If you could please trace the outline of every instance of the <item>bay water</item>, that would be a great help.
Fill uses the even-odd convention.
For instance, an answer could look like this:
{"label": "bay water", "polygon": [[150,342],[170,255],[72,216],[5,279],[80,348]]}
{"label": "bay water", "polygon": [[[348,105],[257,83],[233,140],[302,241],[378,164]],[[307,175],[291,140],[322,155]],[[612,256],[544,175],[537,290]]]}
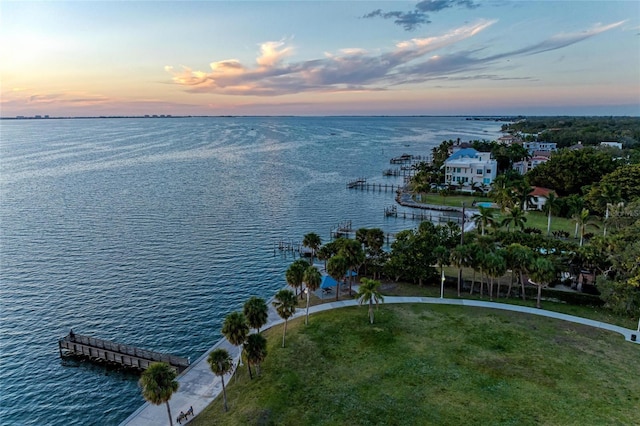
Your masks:
{"label": "bay water", "polygon": [[383,170],[396,167],[389,160],[404,153],[426,156],[443,140],[496,139],[502,123],[454,117],[189,117],[165,118],[1,120],[0,133],[0,425],[116,425],[143,403],[136,375],[86,363],[61,360],[56,341],[73,329],[77,333],[196,359],[221,338],[220,329],[224,317],[253,295],[268,299],[285,285],[284,272],[294,259],[274,248],[279,241],[300,242],[306,233],[317,232],[326,243],[337,224],[350,220],[354,228],[379,227],[390,233],[418,226],[416,222],[384,216],[384,208],[394,205],[394,193],[351,190],[345,186],[350,179],[363,178],[372,183],[400,184],[402,177],[383,177]]}

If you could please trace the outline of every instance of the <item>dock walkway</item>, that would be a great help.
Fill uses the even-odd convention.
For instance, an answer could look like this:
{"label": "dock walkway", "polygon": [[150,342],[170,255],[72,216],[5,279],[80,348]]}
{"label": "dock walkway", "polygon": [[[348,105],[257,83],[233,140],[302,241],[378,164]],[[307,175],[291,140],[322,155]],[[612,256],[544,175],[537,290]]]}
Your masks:
{"label": "dock walkway", "polygon": [[76,356],[90,359],[95,362],[102,362],[120,365],[125,367],[143,370],[147,368],[152,362],[166,362],[180,374],[189,367],[189,359],[139,348],[133,346],[87,336],[77,334],[71,331],[68,335],[58,340],[60,356]]}

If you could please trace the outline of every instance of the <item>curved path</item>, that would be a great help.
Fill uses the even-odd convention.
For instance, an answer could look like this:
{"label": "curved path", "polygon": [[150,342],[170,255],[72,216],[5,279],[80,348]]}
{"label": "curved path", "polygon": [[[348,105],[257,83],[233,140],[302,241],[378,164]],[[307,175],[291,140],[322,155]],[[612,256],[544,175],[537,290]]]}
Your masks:
{"label": "curved path", "polygon": [[[174,421],[181,410],[185,412],[192,406],[195,414],[199,413],[217,397],[222,391],[221,380],[212,373],[206,359],[211,350],[222,348],[227,349],[233,358],[236,367],[240,356],[240,350],[223,338],[207,351],[188,368],[178,379],[180,386],[178,391],[171,397],[170,404]],[[384,304],[418,303],[456,305],[508,310],[553,318],[585,325],[619,333],[623,335],[626,341],[632,342],[632,335],[636,336],[635,344],[640,343],[640,337],[637,331],[602,322],[536,308],[493,302],[475,300],[422,297],[385,297]],[[120,424],[120,426],[135,426],[162,425],[169,424],[165,405],[156,406],[146,403]],[[352,299],[336,302],[330,302],[310,307],[309,314],[343,307],[358,306],[357,300]],[[277,314],[269,301],[269,316],[263,331],[284,322]],[[306,309],[297,309],[295,314],[291,319],[306,316]],[[231,378],[232,373],[224,377],[226,383]]]}

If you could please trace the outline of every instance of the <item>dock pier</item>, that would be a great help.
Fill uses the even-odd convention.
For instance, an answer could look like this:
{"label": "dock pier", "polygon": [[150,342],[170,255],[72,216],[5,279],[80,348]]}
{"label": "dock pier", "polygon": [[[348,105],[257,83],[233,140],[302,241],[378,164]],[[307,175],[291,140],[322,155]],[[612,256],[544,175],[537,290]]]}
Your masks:
{"label": "dock pier", "polygon": [[88,359],[93,362],[114,364],[129,368],[140,370],[145,370],[152,362],[165,362],[175,369],[177,373],[181,373],[189,367],[190,363],[189,359],[172,355],[151,351],[92,337],[76,334],[72,331],[66,336],[59,339],[59,349],[61,357],[70,356],[75,356]]}
{"label": "dock pier", "polygon": [[347,189],[356,189],[365,191],[385,192],[389,191],[392,192],[396,192],[403,187],[400,185],[387,184],[377,183],[367,183],[366,178],[360,178],[353,181],[347,183]]}

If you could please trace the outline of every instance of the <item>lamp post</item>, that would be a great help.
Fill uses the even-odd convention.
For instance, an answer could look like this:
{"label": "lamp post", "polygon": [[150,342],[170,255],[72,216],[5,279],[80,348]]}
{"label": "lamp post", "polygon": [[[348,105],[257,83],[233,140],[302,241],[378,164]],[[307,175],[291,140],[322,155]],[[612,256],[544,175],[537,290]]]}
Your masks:
{"label": "lamp post", "polygon": [[305,325],[308,325],[309,307],[309,291],[307,287],[305,287],[304,291],[306,295],[306,312]]}
{"label": "lamp post", "polygon": [[441,275],[441,291],[440,298],[443,299],[444,295],[444,285],[445,279],[444,270],[442,270]]}

